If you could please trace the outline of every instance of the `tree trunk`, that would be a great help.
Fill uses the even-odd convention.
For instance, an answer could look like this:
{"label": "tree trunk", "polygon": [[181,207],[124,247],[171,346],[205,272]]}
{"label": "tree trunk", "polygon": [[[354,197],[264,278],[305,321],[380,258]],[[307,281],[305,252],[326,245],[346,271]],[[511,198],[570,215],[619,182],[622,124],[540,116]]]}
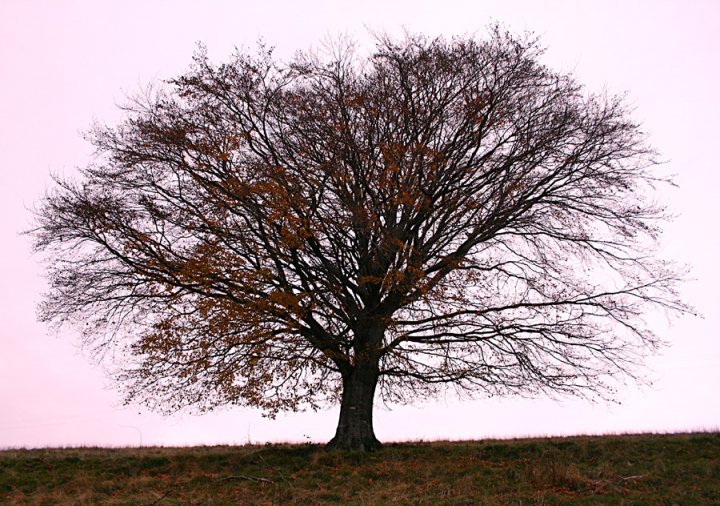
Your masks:
{"label": "tree trunk", "polygon": [[343,386],[342,399],[339,420],[336,434],[327,445],[327,450],[340,450],[373,451],[379,449],[382,445],[375,437],[373,427],[373,401],[379,375],[377,363],[359,363],[343,375]]}

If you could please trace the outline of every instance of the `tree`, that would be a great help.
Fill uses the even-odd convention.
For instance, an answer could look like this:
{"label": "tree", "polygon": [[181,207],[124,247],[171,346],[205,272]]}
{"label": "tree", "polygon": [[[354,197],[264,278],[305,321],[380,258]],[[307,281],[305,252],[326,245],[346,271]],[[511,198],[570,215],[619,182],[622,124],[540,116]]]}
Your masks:
{"label": "tree", "polygon": [[230,403],[260,407],[270,415],[340,401],[339,423],[329,448],[378,449],[371,413],[376,394],[389,402],[409,401],[447,387],[488,395],[553,392],[612,397],[612,374],[634,375],[639,360],[661,342],[642,320],[643,312],[653,306],[686,313],[674,290],[679,276],[673,266],[652,256],[664,210],[652,202],[652,189],[663,179],[653,174],[655,155],[619,98],[589,94],[570,76],[555,72],[540,63],[542,50],[532,38],[516,38],[496,27],[485,40],[379,37],[374,53],[364,60],[348,45],[338,45],[330,56],[300,54],[289,64],[276,63],[267,48],[253,56],[238,52],[228,64],[212,65],[201,49],[188,72],[125,107],[127,119],[117,127],[96,126],[89,135],[98,155],[77,180],[59,179],[36,212],[35,248],[46,253],[51,288],[39,311],[44,321],[77,324],[89,349],[121,366],[117,373],[128,399],[168,412],[188,405],[202,411]]}

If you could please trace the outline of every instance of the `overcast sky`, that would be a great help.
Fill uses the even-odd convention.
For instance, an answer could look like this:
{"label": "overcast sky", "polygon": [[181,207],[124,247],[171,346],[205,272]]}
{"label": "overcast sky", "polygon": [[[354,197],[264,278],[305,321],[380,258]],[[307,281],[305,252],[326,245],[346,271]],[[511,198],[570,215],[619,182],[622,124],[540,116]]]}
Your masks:
{"label": "overcast sky", "polygon": [[647,362],[646,374],[655,384],[639,389],[631,384],[617,394],[619,405],[590,404],[585,401],[511,398],[460,401],[450,398],[403,407],[376,407],[375,428],[379,440],[436,439],[474,439],[531,435],[717,429],[720,425],[720,321],[717,292],[720,285],[719,194],[720,173],[717,162],[720,74],[720,2],[708,1],[443,1],[394,0],[351,1],[62,1],[0,0],[0,251],[3,273],[0,289],[0,447],[163,444],[170,445],[289,441],[325,441],[332,437],[337,419],[337,409],[265,419],[252,409],[233,409],[202,416],[185,414],[164,418],[137,408],[121,408],[117,393],[100,368],[84,356],[71,329],[55,336],[35,319],[35,308],[46,288],[39,259],[32,255],[28,239],[17,234],[31,224],[31,209],[50,185],[50,172],[71,176],[88,161],[91,150],[80,134],[95,120],[112,124],[123,118],[115,106],[147,83],[185,72],[198,42],[204,42],[213,61],[225,60],[235,47],[252,49],[260,38],[273,45],[279,58],[288,58],[297,50],[319,45],[323,38],[345,32],[362,45],[369,43],[371,30],[399,33],[404,29],[429,35],[482,35],[490,22],[498,21],[515,32],[534,31],[548,49],[544,60],[556,69],[572,72],[592,91],[626,92],[634,113],[667,163],[659,170],[676,175],[677,188],[664,188],[657,197],[670,205],[677,218],[667,226],[660,255],[691,265],[694,280],[684,285],[684,298],[705,316],[668,322],[660,315],[650,316],[655,329],[671,346]]}

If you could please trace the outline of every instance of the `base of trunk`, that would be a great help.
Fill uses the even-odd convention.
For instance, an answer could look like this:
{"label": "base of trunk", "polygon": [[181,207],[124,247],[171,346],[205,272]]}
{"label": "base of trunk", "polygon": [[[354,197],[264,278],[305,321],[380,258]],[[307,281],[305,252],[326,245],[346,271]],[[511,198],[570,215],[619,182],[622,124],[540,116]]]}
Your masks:
{"label": "base of trunk", "polygon": [[341,407],[339,421],[335,435],[326,445],[326,450],[341,450],[366,452],[378,450],[382,445],[374,433],[372,412],[374,391],[376,382],[372,380],[369,384],[357,383],[346,388],[343,394],[343,401]]}
{"label": "base of trunk", "polygon": [[367,452],[376,451],[382,448],[382,443],[373,435],[368,436],[358,435],[344,434],[342,435],[337,435],[326,444],[325,449],[327,451],[354,451]]}
{"label": "base of trunk", "polygon": [[326,450],[342,450],[366,452],[378,450],[382,446],[375,436],[373,428],[373,404],[375,392],[379,377],[378,368],[378,359],[372,357],[366,361],[357,363],[351,368],[345,369],[342,374],[343,386],[338,425],[335,435],[326,446]]}

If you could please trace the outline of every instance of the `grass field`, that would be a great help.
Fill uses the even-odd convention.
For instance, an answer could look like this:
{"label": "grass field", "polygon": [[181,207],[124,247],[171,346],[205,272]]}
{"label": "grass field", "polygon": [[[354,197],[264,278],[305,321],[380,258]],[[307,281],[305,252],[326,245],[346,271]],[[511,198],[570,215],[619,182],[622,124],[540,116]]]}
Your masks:
{"label": "grass field", "polygon": [[377,454],[327,453],[319,445],[269,445],[265,446],[107,449],[99,448],[12,450],[0,452],[0,504],[224,505],[317,504],[510,505],[720,505],[720,433],[704,433],[680,435],[642,435],[388,444]]}

